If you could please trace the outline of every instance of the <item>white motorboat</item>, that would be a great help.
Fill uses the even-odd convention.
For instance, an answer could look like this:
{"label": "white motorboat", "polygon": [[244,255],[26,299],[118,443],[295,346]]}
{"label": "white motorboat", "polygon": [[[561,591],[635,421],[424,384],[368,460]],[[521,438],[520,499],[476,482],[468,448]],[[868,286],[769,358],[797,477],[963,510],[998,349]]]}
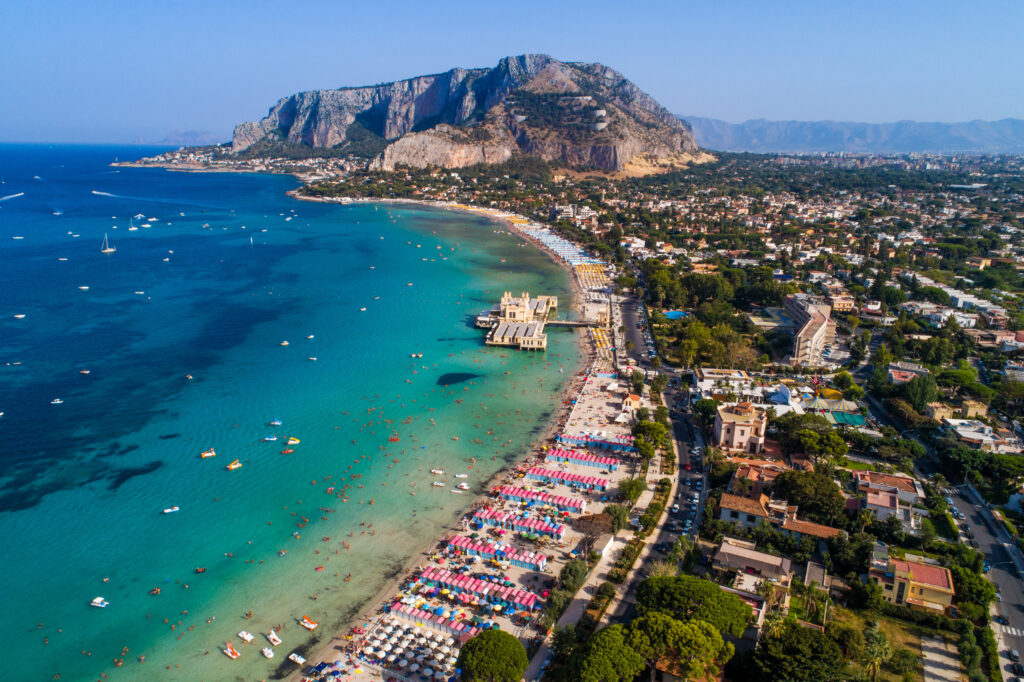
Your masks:
{"label": "white motorboat", "polygon": [[460,490],[469,490],[470,486],[466,483],[462,482],[455,486]]}
{"label": "white motorboat", "polygon": [[103,597],[99,596],[93,599],[90,604],[91,606],[99,608],[105,608],[110,604]]}
{"label": "white motorboat", "polygon": [[463,479],[468,478],[468,474],[457,474],[456,473],[455,478],[459,479]]}
{"label": "white motorboat", "polygon": [[175,513],[181,510],[178,506],[173,506],[168,508],[163,509],[162,513],[167,514]]}
{"label": "white motorboat", "polygon": [[51,401],[52,406],[53,405],[58,405],[63,404],[63,400],[59,398],[56,398]]}
{"label": "white motorboat", "polygon": [[438,468],[431,468],[430,473],[438,475],[444,475],[445,473],[444,469]]}
{"label": "white motorboat", "polygon": [[238,637],[247,643],[252,643],[255,639],[252,634],[244,630],[243,630],[238,633]]}
{"label": "white motorboat", "polygon": [[269,647],[265,647],[260,651],[265,658],[270,659],[274,658],[274,651]]}
{"label": "white motorboat", "polygon": [[435,480],[432,484],[433,487],[445,487],[446,484],[442,482],[436,481]]}
{"label": "white motorboat", "polygon": [[273,628],[267,635],[267,639],[272,645],[277,646],[283,642],[277,633]]}
{"label": "white motorboat", "polygon": [[288,657],[288,659],[299,665],[304,665],[307,660],[296,652],[292,652]]}

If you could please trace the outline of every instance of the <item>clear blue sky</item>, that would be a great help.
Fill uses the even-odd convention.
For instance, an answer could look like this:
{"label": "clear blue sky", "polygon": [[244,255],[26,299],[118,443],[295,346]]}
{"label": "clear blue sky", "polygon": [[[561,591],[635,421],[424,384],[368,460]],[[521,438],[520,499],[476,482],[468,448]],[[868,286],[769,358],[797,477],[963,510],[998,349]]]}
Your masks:
{"label": "clear blue sky", "polygon": [[1024,24],[1024,1],[1000,0],[989,2],[900,1],[664,2],[386,2],[277,2],[52,0],[5,3],[0,15],[0,141],[155,142],[174,130],[210,131],[227,139],[235,122],[259,119],[278,98],[300,90],[369,84],[462,67],[492,66],[504,55],[540,51],[568,61],[600,61],[620,71],[674,112],[740,121],[750,118],[884,122],[904,119],[950,121],[1024,117],[1024,79],[1021,75],[1020,29]]}

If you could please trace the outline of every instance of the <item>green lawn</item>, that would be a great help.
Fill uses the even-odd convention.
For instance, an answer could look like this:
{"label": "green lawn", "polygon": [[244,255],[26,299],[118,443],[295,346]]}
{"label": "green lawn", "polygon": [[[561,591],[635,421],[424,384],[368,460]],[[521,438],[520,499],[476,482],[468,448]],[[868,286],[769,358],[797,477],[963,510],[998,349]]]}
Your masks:
{"label": "green lawn", "polygon": [[841,467],[852,470],[867,471],[875,471],[876,469],[874,465],[870,463],[847,459],[846,464]]}
{"label": "green lawn", "polygon": [[[941,637],[942,633],[896,619],[880,616],[878,620],[880,630],[886,635],[893,649],[902,648],[910,650],[917,656],[921,657],[921,636],[936,636]],[[866,619],[861,613],[838,607],[830,610],[832,620],[849,623],[862,630],[868,629],[868,624]],[[877,680],[881,682],[901,682],[902,676],[883,667],[879,672]],[[920,664],[913,674],[913,679],[923,681],[923,668]],[[867,676],[867,666],[855,661],[852,668],[863,672]]]}

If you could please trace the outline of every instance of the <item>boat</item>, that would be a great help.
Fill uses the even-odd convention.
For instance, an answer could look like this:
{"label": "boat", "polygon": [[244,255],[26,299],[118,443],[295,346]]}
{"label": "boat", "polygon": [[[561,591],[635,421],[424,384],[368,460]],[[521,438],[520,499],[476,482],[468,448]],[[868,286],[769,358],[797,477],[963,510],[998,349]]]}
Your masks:
{"label": "boat", "polygon": [[77,287],[82,291],[88,291],[90,287],[88,286],[83,286],[85,285]]}
{"label": "boat", "polygon": [[209,448],[201,453],[200,458],[208,458],[216,456],[216,452],[213,448]]}
{"label": "boat", "polygon": [[222,650],[224,654],[233,660],[239,658],[240,654],[233,647],[230,641],[226,643],[226,647]]}
{"label": "boat", "polygon": [[179,506],[174,506],[167,508],[163,509],[163,513],[166,514],[174,513],[179,511],[180,510]]}
{"label": "boat", "polygon": [[107,254],[116,253],[116,247],[114,247],[109,244],[107,235],[105,233],[103,243],[101,249],[101,253]]}
{"label": "boat", "polygon": [[422,352],[418,352],[420,353],[417,353],[417,358],[421,358],[423,357],[423,353]]}
{"label": "boat", "polygon": [[290,343],[286,340],[280,343],[281,346],[288,346],[289,344]]}
{"label": "boat", "polygon": [[267,635],[267,639],[272,645],[277,646],[283,642],[277,633],[273,628]]}
{"label": "boat", "polygon": [[313,356],[309,356],[307,359],[311,361],[317,361],[317,357]]}
{"label": "boat", "polygon": [[278,419],[274,419],[269,422],[270,427],[271,426],[281,426],[283,422]]}
{"label": "boat", "polygon": [[80,369],[80,374],[86,375],[90,374],[91,370],[85,369],[81,370]]}
{"label": "boat", "polygon": [[59,398],[56,398],[51,401],[52,406],[53,405],[58,405],[63,404],[63,400]]}
{"label": "boat", "polygon": [[360,308],[360,311],[366,311],[366,309],[367,308],[364,307]]}
{"label": "boat", "polygon": [[202,574],[206,572],[206,568],[204,567],[197,567],[193,570],[195,574]]}
{"label": "boat", "polygon": [[299,665],[305,665],[306,659],[297,653],[293,651],[288,657],[288,659]]}
{"label": "boat", "polygon": [[275,435],[271,434],[262,438],[263,443],[264,442],[273,442],[277,440],[279,438]]}
{"label": "boat", "polygon": [[26,317],[26,315],[22,313],[17,314],[13,315],[14,319],[22,319]]}
{"label": "boat", "polygon": [[389,442],[399,442],[400,438],[396,435],[394,435],[388,438]]}
{"label": "boat", "polygon": [[161,594],[161,588],[157,587],[153,587],[149,592],[149,594],[153,596],[157,596]]}
{"label": "boat", "polygon": [[290,448],[287,448],[283,450],[282,449],[281,454],[290,454],[294,453],[294,449]]}
{"label": "boat", "polygon": [[445,487],[446,484],[442,482],[436,481],[435,480],[432,484],[433,487]]}
{"label": "boat", "polygon": [[431,468],[430,473],[438,475],[444,475],[445,473],[444,469],[438,468]]}
{"label": "boat", "polygon": [[287,445],[295,445],[301,443],[300,439],[293,437],[288,436],[287,441]]}
{"label": "boat", "polygon": [[244,630],[243,630],[238,633],[239,638],[248,643],[252,643],[255,639],[252,634]]}
{"label": "boat", "polygon": [[468,474],[457,474],[456,473],[455,478],[459,479],[463,479],[468,478]]}
{"label": "boat", "polygon": [[315,335],[311,334],[306,337],[307,339],[311,339],[315,338]]}
{"label": "boat", "polygon": [[318,627],[318,623],[309,618],[308,615],[304,615],[299,622],[300,625],[310,631],[314,630]]}
{"label": "boat", "polygon": [[261,651],[265,658],[270,659],[274,658],[274,653],[272,649],[268,647],[264,647]]}
{"label": "boat", "polygon": [[238,469],[243,466],[237,458],[227,465],[227,470],[234,470]]}
{"label": "boat", "polygon": [[90,603],[91,606],[99,608],[106,608],[110,603],[102,597],[97,595]]}
{"label": "boat", "polygon": [[464,482],[460,482],[456,487],[460,490],[469,490],[470,486],[466,483]]}

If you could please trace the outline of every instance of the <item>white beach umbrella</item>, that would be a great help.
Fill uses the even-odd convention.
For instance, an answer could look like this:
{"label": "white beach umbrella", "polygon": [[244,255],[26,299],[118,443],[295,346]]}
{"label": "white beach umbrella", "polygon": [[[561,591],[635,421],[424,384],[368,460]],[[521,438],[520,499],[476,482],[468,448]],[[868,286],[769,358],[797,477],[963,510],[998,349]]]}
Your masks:
{"label": "white beach umbrella", "polygon": [[443,661],[445,657],[445,654],[441,652],[436,652],[433,657],[434,659],[439,661]]}
{"label": "white beach umbrella", "polygon": [[420,669],[420,665],[418,663],[414,663],[409,667],[410,671],[415,672]]}
{"label": "white beach umbrella", "polygon": [[407,659],[403,658],[398,661],[398,666],[403,668],[409,665],[409,661]]}
{"label": "white beach umbrella", "polygon": [[382,659],[386,656],[386,652],[382,650],[375,651],[375,655],[378,659]]}
{"label": "white beach umbrella", "polygon": [[457,658],[453,656],[452,656],[447,659],[447,663],[451,666],[454,666],[457,662]]}
{"label": "white beach umbrella", "polygon": [[363,649],[363,652],[368,655],[372,655],[373,654],[375,650],[372,646],[368,646]]}
{"label": "white beach umbrella", "polygon": [[454,638],[448,637],[445,641],[445,645],[449,646],[453,645],[455,641]]}
{"label": "white beach umbrella", "polygon": [[434,675],[434,679],[437,680],[442,680],[446,677],[445,673],[441,671],[437,671]]}
{"label": "white beach umbrella", "polygon": [[400,646],[397,646],[393,651],[396,655],[400,655],[404,653],[405,651],[404,647]]}
{"label": "white beach umbrella", "polygon": [[[449,654],[452,650],[450,646],[446,645],[441,648],[441,651],[445,654]],[[449,640],[452,641],[454,640]]]}
{"label": "white beach umbrella", "polygon": [[390,664],[395,662],[397,660],[397,656],[394,654],[389,654],[386,658],[386,662]]}
{"label": "white beach umbrella", "polygon": [[391,652],[394,648],[393,645],[389,642],[383,646],[383,650],[387,652]]}

